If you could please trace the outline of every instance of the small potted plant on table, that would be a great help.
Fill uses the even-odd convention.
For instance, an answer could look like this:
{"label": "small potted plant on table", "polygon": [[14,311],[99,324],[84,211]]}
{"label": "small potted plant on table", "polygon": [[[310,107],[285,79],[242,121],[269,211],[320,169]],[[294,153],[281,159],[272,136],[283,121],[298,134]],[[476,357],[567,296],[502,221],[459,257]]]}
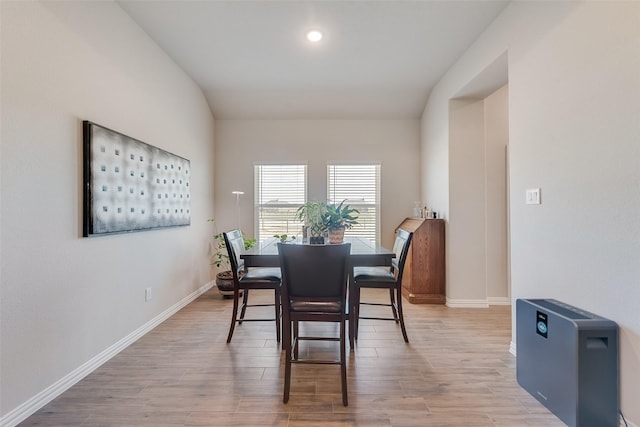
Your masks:
{"label": "small potted plant on table", "polygon": [[313,200],[307,202],[298,209],[295,217],[303,223],[303,241],[307,236],[310,244],[324,244],[324,233],[326,229],[324,222],[324,215],[326,211],[326,203],[319,201]]}
{"label": "small potted plant on table", "polygon": [[329,234],[329,243],[342,243],[344,240],[344,233],[346,229],[349,229],[358,223],[357,220],[360,211],[345,204],[345,199],[339,204],[328,204],[323,215],[323,223]]}

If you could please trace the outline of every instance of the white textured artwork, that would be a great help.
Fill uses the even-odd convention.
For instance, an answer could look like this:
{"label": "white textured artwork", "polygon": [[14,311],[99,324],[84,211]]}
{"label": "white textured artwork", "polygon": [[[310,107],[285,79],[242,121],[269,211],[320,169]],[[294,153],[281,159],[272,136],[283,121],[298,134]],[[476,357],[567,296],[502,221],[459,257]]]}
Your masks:
{"label": "white textured artwork", "polygon": [[145,230],[162,227],[190,225],[190,179],[191,173],[189,160],[113,131],[91,122],[84,121],[84,236]]}

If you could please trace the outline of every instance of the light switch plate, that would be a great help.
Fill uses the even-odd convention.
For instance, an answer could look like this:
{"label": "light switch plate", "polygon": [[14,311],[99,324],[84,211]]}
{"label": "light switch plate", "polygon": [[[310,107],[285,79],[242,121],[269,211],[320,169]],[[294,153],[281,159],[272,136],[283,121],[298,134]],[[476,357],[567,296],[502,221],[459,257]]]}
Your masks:
{"label": "light switch plate", "polygon": [[539,188],[535,188],[533,189],[527,189],[526,192],[526,204],[531,205],[537,205],[541,204],[541,189]]}

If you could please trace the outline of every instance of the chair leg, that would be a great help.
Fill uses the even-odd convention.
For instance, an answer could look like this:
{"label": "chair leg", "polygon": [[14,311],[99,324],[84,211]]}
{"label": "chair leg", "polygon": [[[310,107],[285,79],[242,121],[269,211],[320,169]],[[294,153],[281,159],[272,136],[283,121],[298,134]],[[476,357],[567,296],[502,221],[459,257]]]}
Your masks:
{"label": "chair leg", "polygon": [[[349,321],[349,339],[350,349],[353,350],[355,349],[355,338],[354,331],[355,331],[354,327],[355,321],[350,318],[349,317],[348,323]],[[349,315],[352,316],[352,314]]]}
{"label": "chair leg", "polygon": [[249,289],[244,289],[243,296],[243,300],[238,324],[242,324],[242,320],[244,319],[248,303],[248,299]]}
{"label": "chair leg", "polygon": [[277,342],[280,343],[281,339],[281,295],[279,289],[275,289],[274,293],[275,295],[275,299],[274,303],[275,307],[275,318],[276,328]]}
{"label": "chair leg", "polygon": [[[238,312],[239,298],[239,291],[238,289],[234,289],[233,307],[232,311],[232,315],[231,322],[228,334],[227,343],[230,343],[231,340],[233,335],[237,317]],[[246,294],[246,289],[245,291],[245,296]]]}
{"label": "chair leg", "polygon": [[357,319],[357,303],[355,300],[355,283],[353,279],[353,271],[352,269],[351,274],[352,277],[349,279],[348,286],[348,305],[349,303],[348,310],[349,333],[349,337],[350,351],[355,349],[356,328],[355,327]]}
{"label": "chair leg", "polygon": [[401,287],[397,287],[399,288],[396,288],[397,296],[397,307],[400,324],[405,343],[409,342],[405,326],[402,305],[402,294]]}
{"label": "chair leg", "polygon": [[359,322],[360,302],[361,290],[359,286],[354,286],[354,320],[353,322],[354,328],[353,334],[356,341],[358,338]]}
{"label": "chair leg", "polygon": [[394,319],[396,324],[399,323],[399,319],[398,314],[396,307],[397,307],[395,295],[395,289],[391,288],[389,288],[390,300],[392,310]]}
{"label": "chair leg", "polygon": [[346,360],[346,329],[346,319],[341,321],[340,330],[340,359],[341,371],[342,393],[342,399],[344,407],[348,406],[347,383]]}
{"label": "chair leg", "polygon": [[293,321],[293,329],[292,340],[296,343],[294,344],[293,345],[293,357],[296,361],[299,357],[299,342],[298,338],[299,334],[299,323],[296,319],[296,321]]}
{"label": "chair leg", "polygon": [[283,403],[287,403],[289,399],[290,390],[291,370],[291,351],[292,353],[291,343],[292,341],[291,322],[286,314],[283,322],[283,345],[285,353],[285,375],[284,388]]}

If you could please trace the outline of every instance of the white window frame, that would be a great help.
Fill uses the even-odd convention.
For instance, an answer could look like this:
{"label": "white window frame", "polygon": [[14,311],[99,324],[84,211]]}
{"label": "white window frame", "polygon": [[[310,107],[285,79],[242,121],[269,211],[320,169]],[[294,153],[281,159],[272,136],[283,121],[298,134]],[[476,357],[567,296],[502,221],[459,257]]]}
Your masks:
{"label": "white window frame", "polygon": [[[365,237],[375,243],[379,243],[381,234],[380,213],[380,201],[381,163],[376,162],[352,164],[332,162],[327,164],[327,197],[328,203],[339,203],[346,199],[345,203],[361,212],[359,220],[360,224],[356,225],[351,229],[345,231],[345,237]],[[372,173],[366,169],[373,169],[374,189],[365,189],[360,195],[356,189],[349,189],[346,184],[343,188],[339,188],[340,185],[339,180],[357,179],[357,174],[362,174],[364,179],[366,175]],[[369,222],[367,219],[366,210],[373,210],[373,217],[369,216]],[[373,220],[373,233],[371,230],[371,220]]]}
{"label": "white window frame", "polygon": [[[255,197],[254,204],[254,235],[258,241],[264,241],[276,234],[301,235],[302,224],[295,220],[295,213],[299,206],[303,205],[307,199],[307,183],[308,167],[306,163],[254,163],[254,193]],[[278,219],[269,225],[265,224],[264,216],[270,210],[276,210],[289,211],[283,213],[282,227],[278,225]],[[272,201],[265,203],[264,197],[270,197]],[[278,177],[278,169],[281,169],[282,175]],[[268,178],[270,182],[265,182],[264,178]],[[295,169],[298,169],[297,176]],[[299,176],[300,171],[303,176]]]}

